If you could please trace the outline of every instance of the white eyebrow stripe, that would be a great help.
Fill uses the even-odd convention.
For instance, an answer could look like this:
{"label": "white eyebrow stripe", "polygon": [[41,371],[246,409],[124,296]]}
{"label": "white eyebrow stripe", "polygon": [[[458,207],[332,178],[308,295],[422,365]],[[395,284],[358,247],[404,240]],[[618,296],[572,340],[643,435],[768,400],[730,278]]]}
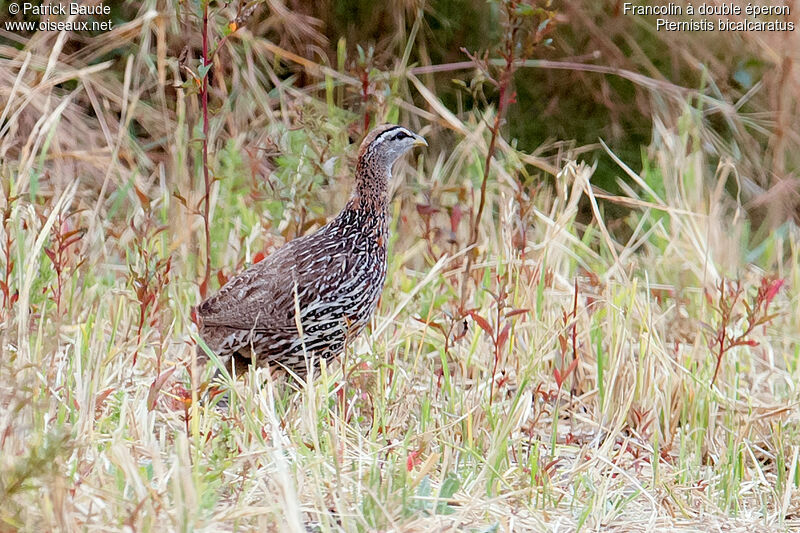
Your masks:
{"label": "white eyebrow stripe", "polygon": [[382,133],[373,141],[373,145],[380,141],[385,140],[385,136],[389,135],[390,136],[394,136],[388,134],[395,134],[401,131],[412,137],[414,136],[410,131],[405,128],[401,126],[397,126],[392,128],[391,128]]}

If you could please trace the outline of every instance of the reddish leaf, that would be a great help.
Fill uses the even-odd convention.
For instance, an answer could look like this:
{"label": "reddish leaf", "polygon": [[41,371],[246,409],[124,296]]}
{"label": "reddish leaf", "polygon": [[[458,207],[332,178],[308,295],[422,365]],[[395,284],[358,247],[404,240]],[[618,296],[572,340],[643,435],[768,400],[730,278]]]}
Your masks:
{"label": "reddish leaf", "polygon": [[207,280],[204,279],[201,283],[199,289],[200,294],[201,298],[205,299],[206,296],[208,291],[208,285]]}
{"label": "reddish leaf", "polygon": [[103,405],[108,396],[114,391],[114,387],[110,387],[98,393],[95,398],[95,409],[100,409]]}
{"label": "reddish leaf", "polygon": [[506,313],[504,317],[509,318],[516,316],[526,313],[527,313],[531,310],[529,309],[515,309]]}
{"label": "reddish leaf", "polygon": [[562,384],[563,378],[558,368],[554,368],[553,371],[553,375],[556,382],[558,388],[560,389]]}
{"label": "reddish leaf", "polygon": [[154,380],[149,389],[147,400],[147,406],[149,411],[152,411],[155,407],[158,395],[167,380],[173,374],[177,367],[173,367],[164,371]]}
{"label": "reddish leaf", "polygon": [[430,322],[418,317],[411,317],[415,320],[425,325],[433,328],[438,330],[439,331],[444,334],[446,333],[444,328],[441,324],[432,321]]}
{"label": "reddish leaf", "polygon": [[137,298],[140,302],[143,301],[146,295],[146,286],[142,283],[140,279],[134,279],[133,283]]}
{"label": "reddish leaf", "polygon": [[503,347],[508,338],[509,332],[510,332],[511,324],[509,323],[505,325],[505,326],[498,336],[496,343],[498,348],[498,350],[502,350]]}
{"label": "reddish leaf", "polygon": [[78,235],[76,235],[64,241],[62,245],[62,249],[65,249],[74,244],[82,239],[83,235],[82,233]]}
{"label": "reddish leaf", "polygon": [[77,236],[82,237],[85,230],[81,228],[74,230],[65,233],[61,235],[61,238],[65,241],[72,237]]}
{"label": "reddish leaf", "polygon": [[755,324],[755,326],[766,324],[773,320],[774,318],[778,316],[777,312],[776,314],[774,314],[766,315],[760,318]]}
{"label": "reddish leaf", "polygon": [[186,199],[176,191],[173,192],[173,197],[177,199],[184,207],[188,207],[188,203]]}
{"label": "reddish leaf", "polygon": [[144,210],[148,210],[150,206],[150,200],[147,196],[139,187],[134,184],[133,187],[136,195],[141,203]]}
{"label": "reddish leaf", "polygon": [[416,210],[420,216],[430,216],[438,211],[438,209],[428,204],[416,204]]}
{"label": "reddish leaf", "polygon": [[479,315],[478,315],[476,311],[472,310],[467,313],[475,320],[475,321],[489,336],[493,337],[494,332],[491,326],[488,321]]}
{"label": "reddish leaf", "polygon": [[[209,397],[212,399],[221,394],[227,393],[226,389],[220,387],[216,385],[213,385],[208,388]],[[182,396],[182,398],[186,399],[186,398]],[[190,395],[189,398],[190,400]]]}
{"label": "reddish leaf", "polygon": [[457,204],[452,207],[450,216],[451,230],[455,233],[457,230],[461,219],[463,215],[463,212],[460,206]]}
{"label": "reddish leaf", "polygon": [[765,296],[766,305],[768,306],[780,290],[785,283],[785,279],[778,279],[770,281]]}
{"label": "reddish leaf", "polygon": [[217,273],[217,277],[219,285],[223,286],[227,283],[228,279],[226,275],[225,275],[221,269]]}
{"label": "reddish leaf", "polygon": [[566,353],[567,351],[568,346],[568,342],[566,336],[560,334],[558,337],[560,348],[562,355]]}
{"label": "reddish leaf", "polygon": [[254,257],[253,260],[253,264],[258,263],[264,259],[266,257],[264,253],[262,252],[257,252]]}
{"label": "reddish leaf", "polygon": [[549,474],[551,469],[555,467],[558,463],[562,461],[562,458],[556,458],[547,463],[543,468],[544,471]]}
{"label": "reddish leaf", "polygon": [[564,374],[564,378],[568,377],[575,369],[577,366],[578,362],[578,358],[575,358],[569,366]]}
{"label": "reddish leaf", "polygon": [[578,359],[576,357],[571,363],[564,372],[560,371],[558,368],[554,368],[553,372],[555,381],[556,381],[558,388],[561,388],[563,382],[576,368],[578,363]]}

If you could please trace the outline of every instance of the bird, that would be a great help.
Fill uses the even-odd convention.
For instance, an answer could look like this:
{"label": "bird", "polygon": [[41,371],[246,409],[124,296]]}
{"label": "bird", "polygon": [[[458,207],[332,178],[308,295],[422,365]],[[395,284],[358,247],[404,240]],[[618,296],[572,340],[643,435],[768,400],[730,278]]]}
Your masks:
{"label": "bird", "polygon": [[[329,361],[342,352],[363,330],[376,308],[387,275],[388,209],[388,191],[394,163],[414,147],[428,146],[423,137],[402,126],[384,123],[368,133],[360,146],[355,167],[355,183],[349,200],[335,218],[314,232],[290,241],[231,279],[194,309],[199,334],[205,343],[228,367],[245,368],[249,362],[261,367],[282,367],[302,378],[323,359]],[[205,352],[198,344],[198,361],[208,360]]]}

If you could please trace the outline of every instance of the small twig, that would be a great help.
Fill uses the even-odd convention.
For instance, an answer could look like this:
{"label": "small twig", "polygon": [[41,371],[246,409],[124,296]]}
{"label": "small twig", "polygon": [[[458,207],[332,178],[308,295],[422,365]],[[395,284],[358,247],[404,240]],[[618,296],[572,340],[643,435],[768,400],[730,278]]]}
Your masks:
{"label": "small twig", "polygon": [[201,296],[205,297],[210,277],[211,249],[209,220],[210,216],[210,181],[208,161],[208,140],[209,130],[208,107],[208,75],[209,71],[208,38],[208,0],[203,5],[203,31],[202,40],[203,56],[202,56],[204,71],[202,79],[201,97],[202,101],[203,125],[202,159],[204,183],[204,199],[203,214],[205,241],[205,269],[203,279],[200,288]]}

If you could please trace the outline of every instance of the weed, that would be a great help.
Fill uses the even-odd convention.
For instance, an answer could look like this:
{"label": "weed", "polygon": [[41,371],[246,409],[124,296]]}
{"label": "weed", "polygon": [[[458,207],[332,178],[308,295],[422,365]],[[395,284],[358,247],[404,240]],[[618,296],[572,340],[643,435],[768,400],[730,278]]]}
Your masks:
{"label": "weed", "polygon": [[[716,362],[711,385],[716,382],[722,361],[726,353],[739,346],[757,347],[760,343],[751,337],[757,327],[769,324],[777,316],[769,312],[770,305],[786,280],[763,277],[761,281],[753,301],[749,302],[744,298],[745,290],[740,279],[733,282],[722,279],[717,287],[718,294],[715,302],[706,290],[705,296],[708,302],[719,316],[717,325],[712,328],[707,326],[713,333],[709,340],[709,347],[714,353]],[[741,302],[744,312],[739,311],[737,304]]]}
{"label": "weed", "polygon": [[[136,323],[137,339],[137,346],[133,358],[133,365],[136,365],[138,354],[143,341],[142,334],[146,325],[158,332],[162,331],[161,327],[160,313],[165,306],[167,295],[165,289],[169,283],[172,260],[171,256],[161,257],[155,246],[157,236],[166,230],[167,226],[156,226],[148,219],[137,227],[132,221],[130,226],[136,237],[134,244],[134,250],[135,258],[129,264],[129,282],[133,289],[138,303],[138,319]],[[161,375],[162,355],[161,343],[159,341],[156,362],[156,374]]]}
{"label": "weed", "polygon": [[44,252],[50,260],[56,273],[55,283],[50,288],[56,307],[56,314],[60,315],[62,311],[62,299],[65,280],[70,278],[81,266],[87,258],[77,256],[71,248],[81,240],[86,232],[85,228],[76,228],[69,221],[79,213],[73,212],[68,214],[62,211],[58,213],[55,223],[51,231],[51,245],[44,248]]}
{"label": "weed", "polygon": [[19,292],[14,289],[12,293],[12,275],[14,271],[15,261],[12,255],[12,248],[14,244],[14,237],[10,223],[12,214],[13,205],[19,197],[10,196],[10,182],[6,182],[3,186],[4,201],[4,205],[0,214],[0,224],[2,228],[2,240],[1,238],[3,259],[2,278],[0,281],[0,294],[2,294],[2,309],[4,317],[11,312],[11,308],[19,296]]}

